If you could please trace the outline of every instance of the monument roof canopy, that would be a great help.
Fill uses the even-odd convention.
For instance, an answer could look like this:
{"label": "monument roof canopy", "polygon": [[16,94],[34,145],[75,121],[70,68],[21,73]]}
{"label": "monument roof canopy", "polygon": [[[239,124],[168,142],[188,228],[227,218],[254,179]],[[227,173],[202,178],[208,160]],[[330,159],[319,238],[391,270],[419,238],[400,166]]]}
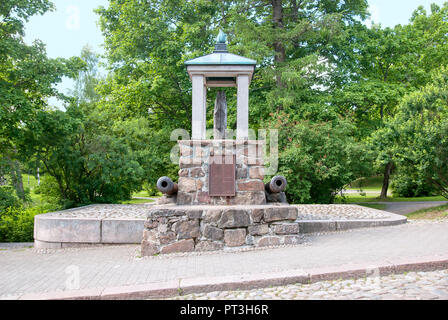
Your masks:
{"label": "monument roof canopy", "polygon": [[212,66],[221,65],[243,65],[256,66],[256,61],[251,59],[234,54],[228,52],[226,43],[227,37],[221,30],[216,40],[215,49],[212,54],[206,55],[186,61],[185,65],[189,66],[194,65],[208,65]]}
{"label": "monument roof canopy", "polygon": [[214,53],[186,61],[184,65],[256,65],[256,61],[248,58],[226,52],[215,52]]}

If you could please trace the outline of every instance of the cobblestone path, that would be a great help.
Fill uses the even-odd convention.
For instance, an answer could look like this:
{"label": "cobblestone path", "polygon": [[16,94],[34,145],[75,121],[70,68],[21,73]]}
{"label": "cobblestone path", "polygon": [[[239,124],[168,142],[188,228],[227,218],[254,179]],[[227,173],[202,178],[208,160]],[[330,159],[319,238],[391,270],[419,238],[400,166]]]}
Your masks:
{"label": "cobblestone path", "polygon": [[448,270],[428,272],[413,272],[405,274],[380,277],[370,276],[364,279],[327,281],[304,285],[300,284],[243,291],[225,291],[186,295],[171,298],[175,300],[292,300],[336,300],[340,299],[349,300],[401,300],[405,299],[418,300],[448,300]]}

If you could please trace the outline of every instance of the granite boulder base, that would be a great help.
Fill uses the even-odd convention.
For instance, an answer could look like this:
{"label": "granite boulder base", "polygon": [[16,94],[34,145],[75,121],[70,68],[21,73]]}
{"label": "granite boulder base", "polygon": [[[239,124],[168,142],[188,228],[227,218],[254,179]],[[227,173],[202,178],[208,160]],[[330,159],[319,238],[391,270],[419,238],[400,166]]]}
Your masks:
{"label": "granite boulder base", "polygon": [[298,214],[297,208],[289,205],[274,205],[246,206],[242,205],[228,206],[188,206],[167,205],[163,206],[154,206],[150,211],[144,227],[142,246],[142,256],[149,256],[161,253],[187,252],[198,251],[212,251],[235,248],[272,246],[286,244],[296,244],[300,242],[299,225],[296,221]]}

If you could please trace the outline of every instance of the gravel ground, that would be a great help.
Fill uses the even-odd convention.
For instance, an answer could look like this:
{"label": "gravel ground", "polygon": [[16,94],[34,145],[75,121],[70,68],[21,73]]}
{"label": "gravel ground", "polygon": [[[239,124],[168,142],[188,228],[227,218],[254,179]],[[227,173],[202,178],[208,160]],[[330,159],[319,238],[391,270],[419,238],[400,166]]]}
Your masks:
{"label": "gravel ground", "polygon": [[243,291],[225,291],[186,295],[171,298],[175,300],[341,300],[401,300],[405,299],[416,300],[448,300],[448,270],[428,272],[414,272],[398,275],[393,275],[381,277],[374,274],[368,277],[355,280],[347,280],[327,281],[304,285],[300,284]]}

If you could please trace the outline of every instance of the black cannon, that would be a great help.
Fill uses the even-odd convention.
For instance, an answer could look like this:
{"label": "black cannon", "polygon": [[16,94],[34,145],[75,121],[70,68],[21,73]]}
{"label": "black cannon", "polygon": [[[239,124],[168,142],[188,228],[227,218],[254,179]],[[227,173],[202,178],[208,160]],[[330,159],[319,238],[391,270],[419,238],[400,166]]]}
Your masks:
{"label": "black cannon", "polygon": [[265,184],[265,188],[268,193],[278,193],[282,192],[286,189],[287,183],[287,181],[285,177],[281,176],[276,176],[272,178],[270,182]]}
{"label": "black cannon", "polygon": [[287,181],[285,177],[281,176],[276,176],[272,178],[270,182],[265,184],[265,191],[266,199],[268,203],[287,203],[286,195],[284,191],[285,190],[287,185]]}
{"label": "black cannon", "polygon": [[169,195],[176,195],[178,191],[178,185],[171,180],[170,178],[165,176],[158,179],[157,183],[157,187],[159,191],[160,191],[164,194]]}

